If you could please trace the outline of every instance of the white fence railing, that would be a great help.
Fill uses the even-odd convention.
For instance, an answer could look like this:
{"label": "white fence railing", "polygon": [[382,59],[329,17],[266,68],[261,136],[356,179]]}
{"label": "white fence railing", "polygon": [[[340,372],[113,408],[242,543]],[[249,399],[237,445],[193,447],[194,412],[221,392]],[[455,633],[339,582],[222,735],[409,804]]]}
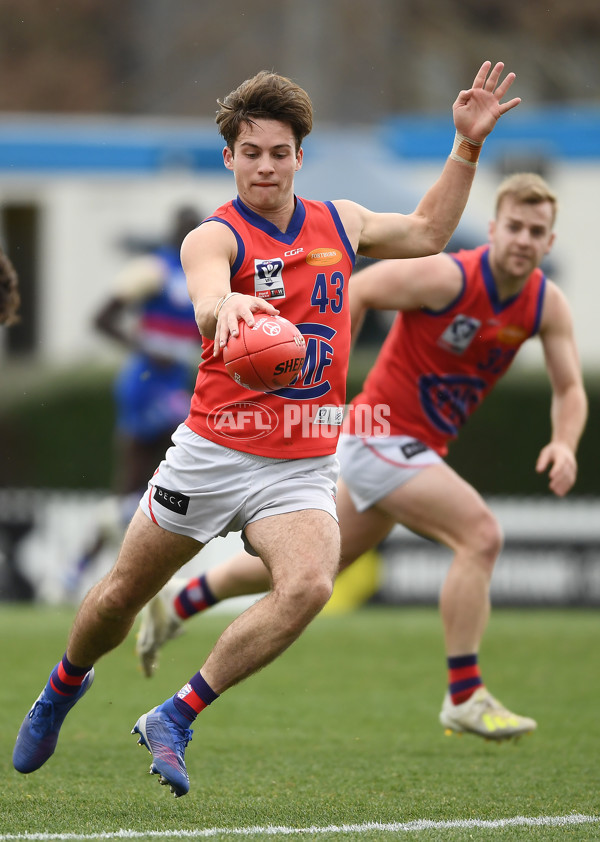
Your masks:
{"label": "white fence railing", "polygon": [[[521,605],[555,605],[600,606],[600,499],[578,498],[564,499],[516,498],[493,498],[488,501],[501,524],[505,535],[504,549],[496,564],[491,587],[491,596],[494,604]],[[393,604],[431,603],[436,601],[451,558],[450,551],[432,542],[424,540],[398,525],[379,549],[384,560],[379,600]]]}
{"label": "white fence railing", "polygon": [[[111,567],[116,557],[121,536],[118,530],[96,560],[84,573],[74,590],[69,580],[78,559],[94,537],[99,521],[104,518],[114,499],[101,492],[55,491],[31,489],[5,489],[0,489],[0,601],[15,600],[33,600],[44,603],[79,602],[84,593]],[[190,575],[205,570],[239,551],[243,547],[239,534],[213,540],[201,554],[182,568],[181,575]],[[232,610],[245,607],[248,601],[229,600],[228,607]]]}
{"label": "white fence railing", "polygon": [[[493,498],[488,501],[502,525],[505,535],[505,547],[497,563],[492,583],[493,604],[600,606],[600,498],[573,498],[561,500],[546,498]],[[106,494],[91,492],[0,489],[0,600],[27,599],[45,602],[60,602],[66,598],[77,599],[110,567],[116,555],[116,545],[108,547],[81,580],[78,593],[66,594],[65,579],[94,532],[100,509],[105,503]],[[379,548],[383,560],[381,586],[376,600],[396,604],[435,604],[451,557],[448,550],[421,538],[398,526]],[[182,571],[183,575],[207,569],[238,551],[242,545],[238,534],[216,539]]]}

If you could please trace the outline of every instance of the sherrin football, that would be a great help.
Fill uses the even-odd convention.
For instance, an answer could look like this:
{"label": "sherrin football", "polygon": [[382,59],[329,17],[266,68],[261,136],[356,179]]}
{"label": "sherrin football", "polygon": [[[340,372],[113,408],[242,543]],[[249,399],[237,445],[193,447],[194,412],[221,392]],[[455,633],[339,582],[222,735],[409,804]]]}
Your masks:
{"label": "sherrin football", "polygon": [[290,384],[302,369],[306,353],[306,344],[303,336],[296,326],[281,316],[263,316],[256,317],[254,325],[250,328],[243,319],[238,322],[239,332],[238,337],[230,336],[223,350],[224,363],[229,374],[239,385],[251,390],[265,392],[277,390]]}

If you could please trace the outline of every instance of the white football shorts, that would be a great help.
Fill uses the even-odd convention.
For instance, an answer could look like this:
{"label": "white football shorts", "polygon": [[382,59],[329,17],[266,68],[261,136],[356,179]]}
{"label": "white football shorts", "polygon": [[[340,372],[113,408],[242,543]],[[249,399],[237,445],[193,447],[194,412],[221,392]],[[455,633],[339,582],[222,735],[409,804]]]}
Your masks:
{"label": "white football shorts", "polygon": [[[308,509],[326,510],[337,522],[335,502],[339,464],[336,455],[294,459],[280,459],[258,456],[222,446],[204,438],[182,423],[172,436],[173,445],[167,451],[140,502],[140,507],[149,518],[166,530],[189,536],[205,544],[215,537],[243,531],[248,524],[266,517]],[[254,553],[242,534],[247,551]]]}
{"label": "white football shorts", "polygon": [[363,438],[343,433],[338,441],[337,454],[340,464],[340,475],[346,486],[357,511],[361,512],[371,507],[424,468],[443,461],[439,454],[420,441],[410,436],[377,436]]}

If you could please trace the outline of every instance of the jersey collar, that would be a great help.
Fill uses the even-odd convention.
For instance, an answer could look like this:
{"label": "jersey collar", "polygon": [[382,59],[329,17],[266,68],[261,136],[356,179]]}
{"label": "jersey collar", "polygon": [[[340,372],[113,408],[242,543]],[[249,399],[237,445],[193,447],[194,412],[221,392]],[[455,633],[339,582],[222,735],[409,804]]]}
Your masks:
{"label": "jersey collar", "polygon": [[491,305],[494,312],[498,313],[510,306],[519,296],[521,291],[512,296],[502,301],[500,300],[495,280],[489,262],[489,247],[481,254],[481,269],[484,282]]}
{"label": "jersey collar", "polygon": [[250,225],[261,230],[272,238],[286,244],[292,244],[295,240],[300,232],[306,216],[306,210],[301,198],[295,196],[295,209],[286,232],[283,232],[272,223],[245,205],[238,195],[233,201],[233,205],[238,212]]}

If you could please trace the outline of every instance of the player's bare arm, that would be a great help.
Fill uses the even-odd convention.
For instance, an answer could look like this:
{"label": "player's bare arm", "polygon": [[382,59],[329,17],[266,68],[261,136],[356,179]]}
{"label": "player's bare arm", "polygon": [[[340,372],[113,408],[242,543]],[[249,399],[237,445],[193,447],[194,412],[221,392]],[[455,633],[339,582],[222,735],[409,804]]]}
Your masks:
{"label": "player's bare arm", "polygon": [[230,334],[238,336],[238,321],[243,318],[249,326],[254,324],[254,313],[262,311],[273,315],[280,312],[269,303],[257,297],[232,292],[230,284],[230,271],[237,255],[237,245],[235,237],[229,228],[221,223],[208,221],[190,233],[182,245],[181,260],[186,276],[189,294],[193,304],[200,333],[207,338],[214,338],[213,354],[217,356],[225,345]]}
{"label": "player's bare arm", "polygon": [[546,366],[552,387],[551,419],[552,431],[551,441],[540,452],[536,466],[538,472],[549,470],[549,488],[559,496],[564,496],[574,485],[577,473],[576,451],[587,420],[587,399],[584,387],[569,305],[563,293],[552,282],[548,281],[540,330],[540,336],[543,346]]}
{"label": "player's bare arm", "polygon": [[462,274],[457,264],[448,254],[441,253],[425,257],[380,261],[353,275],[350,284],[350,298],[353,323],[362,309],[391,310],[412,310],[424,307],[434,310],[444,309],[456,298],[462,287]]}
{"label": "player's bare arm", "polygon": [[408,215],[390,213],[378,214],[352,202],[341,201],[335,203],[342,217],[347,232],[358,252],[366,256],[381,258],[407,258],[436,254],[444,249],[456,227],[464,210],[475,173],[479,149],[499,118],[521,102],[518,97],[505,102],[501,102],[515,79],[515,73],[508,73],[500,83],[504,66],[501,61],[492,68],[488,60],[481,67],[470,89],[460,92],[453,106],[453,115],[457,135],[453,149],[438,180],[427,192],[413,213]]}

